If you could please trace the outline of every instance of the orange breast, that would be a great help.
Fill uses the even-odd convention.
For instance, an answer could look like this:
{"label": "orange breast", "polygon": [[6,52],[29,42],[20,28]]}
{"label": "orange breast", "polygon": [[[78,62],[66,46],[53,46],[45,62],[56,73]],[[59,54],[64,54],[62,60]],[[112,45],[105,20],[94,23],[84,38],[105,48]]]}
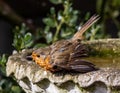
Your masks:
{"label": "orange breast", "polygon": [[52,69],[52,66],[50,64],[50,55],[49,55],[44,58],[37,56],[39,55],[33,52],[32,55],[33,60],[37,63],[35,64],[37,64],[41,67],[45,68],[47,70]]}

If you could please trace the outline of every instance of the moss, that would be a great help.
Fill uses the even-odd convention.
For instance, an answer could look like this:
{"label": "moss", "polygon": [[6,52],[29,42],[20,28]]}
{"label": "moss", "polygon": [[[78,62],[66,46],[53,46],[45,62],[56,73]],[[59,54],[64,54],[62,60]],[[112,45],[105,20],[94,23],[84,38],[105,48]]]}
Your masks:
{"label": "moss", "polygon": [[89,55],[92,56],[103,57],[101,56],[106,57],[113,56],[111,57],[115,56],[113,57],[119,57],[120,55],[120,47],[119,49],[120,45],[120,42],[119,44],[120,40],[120,39],[102,39],[98,40],[94,40],[85,42],[83,42],[87,47],[89,50]]}
{"label": "moss", "polygon": [[89,56],[103,57],[120,57],[120,51],[117,51],[117,52],[113,50],[106,49],[98,50],[93,49],[89,52]]}

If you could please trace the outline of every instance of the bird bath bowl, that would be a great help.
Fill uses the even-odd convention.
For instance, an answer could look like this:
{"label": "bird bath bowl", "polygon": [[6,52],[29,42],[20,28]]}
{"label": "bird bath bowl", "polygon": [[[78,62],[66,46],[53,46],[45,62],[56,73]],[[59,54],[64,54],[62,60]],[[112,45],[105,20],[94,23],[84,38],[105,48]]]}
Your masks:
{"label": "bird bath bowl", "polygon": [[22,51],[19,53],[15,52],[9,57],[6,68],[7,76],[11,76],[16,78],[16,80],[18,83],[26,93],[120,93],[120,39],[103,39],[99,40],[89,41],[83,42],[83,43],[89,46],[87,47],[90,48],[90,57],[84,58],[87,60],[88,60],[94,64],[99,68],[99,70],[86,73],[52,73],[41,68],[31,60],[27,60],[26,57],[26,56],[30,54],[35,49],[26,49]]}

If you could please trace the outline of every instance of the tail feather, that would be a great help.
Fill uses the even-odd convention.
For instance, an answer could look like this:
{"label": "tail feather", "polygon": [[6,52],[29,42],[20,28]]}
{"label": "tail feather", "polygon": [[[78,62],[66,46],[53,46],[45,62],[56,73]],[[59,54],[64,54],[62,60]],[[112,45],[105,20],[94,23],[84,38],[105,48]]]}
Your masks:
{"label": "tail feather", "polygon": [[80,30],[76,32],[74,36],[72,38],[73,41],[78,39],[82,39],[82,34],[83,36],[84,32],[86,32],[86,30],[92,26],[95,22],[99,20],[100,16],[99,18],[99,15],[93,15],[81,28]]}
{"label": "tail feather", "polygon": [[99,69],[97,68],[96,68],[94,64],[93,64],[88,61],[84,60],[74,60],[76,61],[71,61],[69,64],[65,65],[59,65],[61,64],[57,65],[57,66],[63,70],[70,71],[78,72],[83,73],[90,72],[91,71],[95,71]]}

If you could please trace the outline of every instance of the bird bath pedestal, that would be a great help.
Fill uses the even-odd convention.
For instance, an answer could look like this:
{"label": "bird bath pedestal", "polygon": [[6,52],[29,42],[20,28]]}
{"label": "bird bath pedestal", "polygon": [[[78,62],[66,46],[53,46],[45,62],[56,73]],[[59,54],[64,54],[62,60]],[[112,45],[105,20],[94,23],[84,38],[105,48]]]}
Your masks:
{"label": "bird bath pedestal", "polygon": [[30,54],[31,54],[34,49],[26,49],[22,51],[19,53],[14,53],[9,57],[6,68],[7,76],[12,76],[16,78],[16,80],[18,83],[26,93],[120,93],[120,39],[102,39],[104,40],[99,40],[84,42],[83,43],[87,44],[91,51],[90,50],[90,55],[92,55],[92,57],[84,58],[88,60],[100,68],[99,70],[86,73],[62,73],[63,72],[57,73],[52,73],[41,68],[31,60],[26,59],[26,56]]}

